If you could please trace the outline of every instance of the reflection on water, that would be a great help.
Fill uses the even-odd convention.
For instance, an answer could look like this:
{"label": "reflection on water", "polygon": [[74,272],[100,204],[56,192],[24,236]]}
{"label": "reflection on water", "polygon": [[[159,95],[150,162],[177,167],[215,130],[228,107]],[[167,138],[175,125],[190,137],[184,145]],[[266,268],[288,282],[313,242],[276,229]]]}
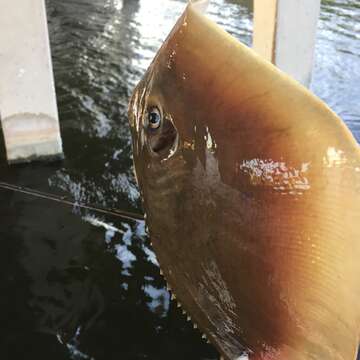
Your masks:
{"label": "reflection on water", "polygon": [[313,90],[317,94],[329,104],[331,108],[337,112],[346,122],[359,142],[360,142],[360,85],[360,3],[356,0],[323,0],[316,50],[316,65],[313,78]]}
{"label": "reflection on water", "polygon": [[[217,359],[216,351],[201,340],[201,334],[187,322],[170,298],[159,272],[157,261],[141,222],[124,222],[118,219],[66,207],[1,190],[0,212],[2,217],[0,264],[0,359],[107,359]],[[66,160],[56,164],[34,164],[9,168],[5,164],[5,154],[1,154],[1,168],[2,180],[68,196],[79,202],[92,203],[106,207],[140,210],[141,202],[132,170],[131,145],[126,115],[128,99],[135,85],[186,4],[186,0],[47,0],[48,13],[60,115]],[[360,141],[360,56],[359,27],[360,7],[355,0],[323,0],[313,90],[333,107],[349,125],[356,137]],[[236,37],[251,44],[252,15],[251,0],[213,0],[209,9],[210,16]]]}

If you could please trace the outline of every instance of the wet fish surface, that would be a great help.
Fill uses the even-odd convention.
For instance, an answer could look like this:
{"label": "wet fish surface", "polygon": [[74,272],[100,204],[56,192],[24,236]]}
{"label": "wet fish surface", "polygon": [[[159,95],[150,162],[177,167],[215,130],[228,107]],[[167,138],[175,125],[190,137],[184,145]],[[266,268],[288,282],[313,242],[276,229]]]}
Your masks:
{"label": "wet fish surface", "polygon": [[135,90],[129,108],[136,175],[143,199],[151,240],[166,278],[182,306],[226,359],[277,360],[308,360],[312,359],[355,360],[359,342],[360,312],[360,151],[357,143],[341,119],[310,92],[240,43],[203,15],[200,3],[190,3],[159,51],[144,77]]}

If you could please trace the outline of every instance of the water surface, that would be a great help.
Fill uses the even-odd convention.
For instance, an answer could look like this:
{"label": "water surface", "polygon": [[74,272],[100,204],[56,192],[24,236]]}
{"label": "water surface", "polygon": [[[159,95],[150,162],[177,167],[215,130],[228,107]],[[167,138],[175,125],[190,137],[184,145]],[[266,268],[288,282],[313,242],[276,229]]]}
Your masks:
{"label": "water surface", "polygon": [[[171,300],[142,222],[133,222],[61,205],[23,195],[1,190],[1,233],[2,249],[0,256],[0,358],[8,360],[88,359],[101,360],[169,359],[182,360],[219,359],[216,351],[202,340],[199,331],[194,329]],[[132,169],[131,142],[126,113],[128,101],[132,91],[185,5],[185,1],[163,0],[47,0],[49,24],[62,134],[66,158],[64,162],[50,164],[36,163],[8,168],[6,164],[3,142],[0,162],[1,180],[66,196],[80,203],[93,203],[104,207],[141,211],[141,202]],[[354,0],[323,0],[316,52],[316,62],[312,90],[341,115],[360,142],[360,5]],[[252,28],[252,2],[243,0],[213,0],[209,9],[210,16],[238,39],[250,45]]]}

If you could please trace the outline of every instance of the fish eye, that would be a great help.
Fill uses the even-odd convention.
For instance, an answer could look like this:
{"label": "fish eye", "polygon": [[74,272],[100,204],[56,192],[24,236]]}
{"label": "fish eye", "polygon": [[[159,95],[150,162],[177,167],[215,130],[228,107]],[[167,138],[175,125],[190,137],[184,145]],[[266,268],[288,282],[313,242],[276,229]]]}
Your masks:
{"label": "fish eye", "polygon": [[156,107],[151,107],[148,112],[147,116],[148,126],[151,130],[155,130],[159,128],[161,124],[162,116],[160,110]]}

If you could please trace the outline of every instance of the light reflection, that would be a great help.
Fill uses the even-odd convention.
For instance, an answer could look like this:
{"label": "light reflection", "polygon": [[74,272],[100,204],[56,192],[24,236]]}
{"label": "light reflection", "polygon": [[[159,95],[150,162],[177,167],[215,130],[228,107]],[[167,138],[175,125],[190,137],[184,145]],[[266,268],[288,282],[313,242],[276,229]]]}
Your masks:
{"label": "light reflection", "polygon": [[245,160],[238,167],[240,171],[249,176],[250,183],[254,186],[268,186],[275,190],[284,194],[299,195],[310,189],[310,184],[306,174],[308,172],[310,165],[309,163],[303,163],[299,169],[287,166],[285,162],[280,162],[269,159],[258,159],[257,158],[250,160]]}
{"label": "light reflection", "polygon": [[346,158],[344,152],[333,147],[328,147],[326,155],[323,160],[325,166],[330,167],[334,167],[345,164],[347,159]]}
{"label": "light reflection", "polygon": [[125,232],[123,230],[119,229],[112,224],[111,223],[107,223],[99,219],[92,215],[87,215],[83,217],[83,220],[97,227],[103,227],[105,230],[105,242],[109,244],[116,233],[124,234],[123,233]]}
{"label": "light reflection", "polygon": [[128,201],[134,205],[139,198],[139,192],[135,184],[129,181],[131,178],[130,174],[113,174],[112,169],[111,168],[104,170],[102,178],[106,181],[106,184],[102,183],[98,183],[99,179],[93,179],[89,178],[84,174],[80,174],[80,178],[77,178],[77,174],[67,173],[68,170],[64,168],[59,170],[52,176],[48,180],[49,186],[57,188],[71,195],[71,197],[75,202],[85,204],[96,204],[108,208],[116,208],[122,196],[126,196]]}
{"label": "light reflection", "polygon": [[242,355],[235,359],[236,360],[249,360],[249,356],[247,354],[243,354],[245,355]]}
{"label": "light reflection", "polygon": [[[147,257],[147,261],[158,267],[159,267],[159,264],[156,256],[153,250],[144,243],[142,245],[142,249],[146,255]],[[140,221],[142,222],[138,222],[135,232],[136,236],[140,237],[141,238],[145,238],[146,236],[146,228],[145,221]]]}
{"label": "light reflection", "polygon": [[[180,16],[186,5],[186,3],[178,1],[159,0],[155,1],[142,1],[136,17],[137,29],[139,31],[141,42],[141,46],[137,50],[141,55],[134,59],[134,65],[139,67],[144,70],[148,67],[153,58],[154,55],[168,35],[174,25],[174,19],[176,19]],[[160,23],[161,21],[161,26],[156,26]]]}
{"label": "light reflection", "polygon": [[[94,360],[94,358],[90,356],[79,350],[79,339],[81,331],[81,326],[79,326],[76,330],[76,332],[74,336],[66,345],[69,351],[71,360]],[[62,337],[58,335],[58,339]]]}
{"label": "light reflection", "polygon": [[136,261],[137,259],[135,255],[129,250],[127,245],[116,244],[115,247],[116,253],[116,257],[121,261],[123,269],[122,274],[125,275],[130,275],[129,271],[132,267],[132,263]]}
{"label": "light reflection", "polygon": [[151,299],[151,301],[147,303],[148,306],[151,311],[163,317],[166,316],[168,310],[170,305],[170,297],[169,293],[166,289],[162,288],[159,289],[151,285],[148,284],[144,286],[144,291]]}
{"label": "light reflection", "polygon": [[211,135],[210,131],[208,127],[206,127],[206,134],[204,138],[207,147],[210,151],[214,152],[217,147],[217,146]]}
{"label": "light reflection", "polygon": [[114,0],[114,6],[117,11],[121,11],[123,7],[123,0]]}

